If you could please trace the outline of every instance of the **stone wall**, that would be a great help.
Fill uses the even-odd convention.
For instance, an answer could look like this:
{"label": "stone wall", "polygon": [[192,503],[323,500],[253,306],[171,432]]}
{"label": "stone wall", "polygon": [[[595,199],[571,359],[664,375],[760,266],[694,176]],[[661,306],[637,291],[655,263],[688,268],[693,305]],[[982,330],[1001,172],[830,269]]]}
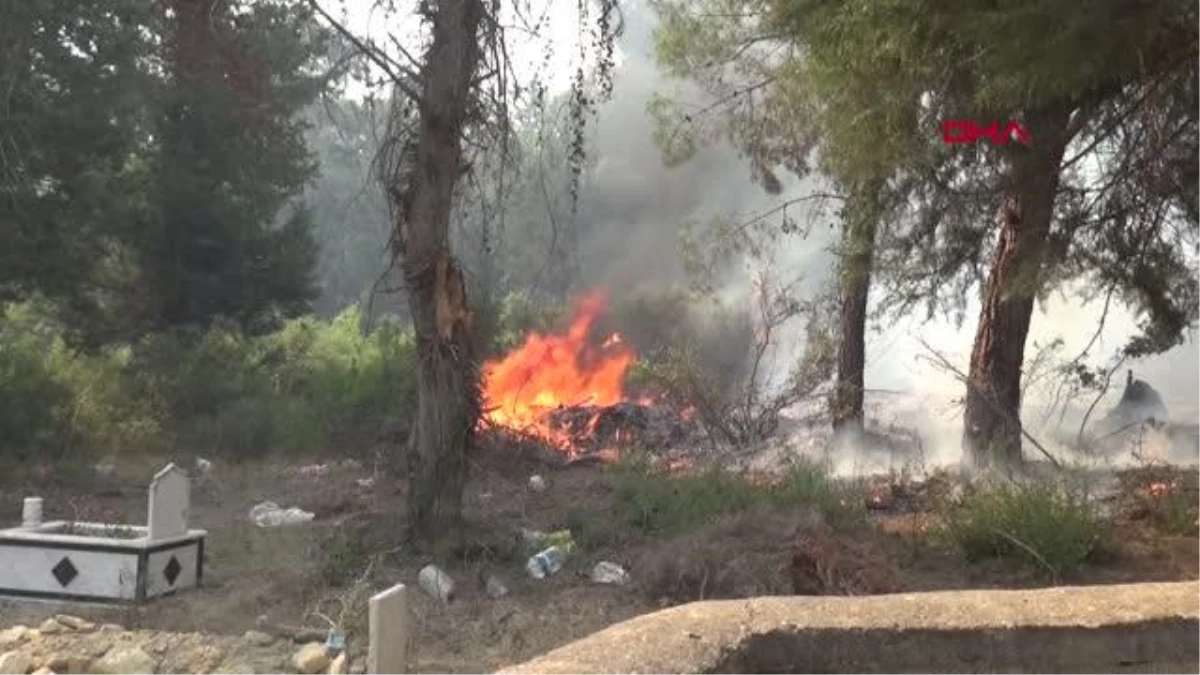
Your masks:
{"label": "stone wall", "polygon": [[782,597],[693,603],[638,617],[501,672],[507,673],[908,672],[1190,672],[1200,671],[1200,583],[1194,582],[1058,588],[1021,591],[958,591],[849,598],[819,597]]}

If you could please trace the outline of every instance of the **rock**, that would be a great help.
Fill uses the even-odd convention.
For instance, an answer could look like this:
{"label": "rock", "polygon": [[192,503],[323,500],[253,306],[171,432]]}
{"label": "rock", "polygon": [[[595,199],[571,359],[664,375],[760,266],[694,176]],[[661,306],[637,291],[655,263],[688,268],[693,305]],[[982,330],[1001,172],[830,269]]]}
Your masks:
{"label": "rock", "polygon": [[30,629],[22,625],[17,625],[5,630],[0,630],[0,650],[20,643],[30,637]]}
{"label": "rock", "polygon": [[319,642],[311,642],[301,647],[295,654],[293,658],[293,663],[300,673],[308,675],[314,675],[323,671],[329,666],[330,660],[325,645]]}
{"label": "rock", "polygon": [[255,646],[264,647],[271,645],[275,642],[275,637],[262,631],[254,630],[249,630],[244,633],[243,638],[245,641]]}
{"label": "rock", "polygon": [[95,623],[76,616],[64,614],[59,614],[52,617],[58,622],[69,629],[79,631],[91,631],[95,629]]}
{"label": "rock", "polygon": [[53,617],[47,619],[42,623],[39,626],[38,630],[43,634],[49,635],[61,633],[66,631],[69,629]]}
{"label": "rock", "polygon": [[155,659],[138,647],[130,646],[122,646],[111,649],[102,657],[92,664],[93,672],[103,675],[121,675],[150,674],[154,673],[157,665]]}
{"label": "rock", "polygon": [[333,659],[328,668],[328,675],[347,675],[347,657],[345,652],[341,652]]}
{"label": "rock", "polygon": [[57,673],[87,673],[91,671],[92,659],[81,655],[72,655],[59,653],[55,653],[42,662],[42,667],[49,669]]}
{"label": "rock", "polygon": [[23,652],[17,651],[10,651],[0,655],[0,675],[24,675],[29,671],[31,664],[31,659],[29,655]]}
{"label": "rock", "polygon": [[121,625],[112,623],[104,623],[97,629],[101,632],[120,632],[124,630],[124,629]]}
{"label": "rock", "polygon": [[216,645],[200,643],[183,649],[170,649],[168,658],[177,659],[177,663],[172,663],[168,669],[166,662],[160,663],[160,669],[167,672],[206,673],[212,672],[225,658],[226,652]]}
{"label": "rock", "polygon": [[44,666],[33,671],[32,675],[57,675],[56,671],[48,667]]}

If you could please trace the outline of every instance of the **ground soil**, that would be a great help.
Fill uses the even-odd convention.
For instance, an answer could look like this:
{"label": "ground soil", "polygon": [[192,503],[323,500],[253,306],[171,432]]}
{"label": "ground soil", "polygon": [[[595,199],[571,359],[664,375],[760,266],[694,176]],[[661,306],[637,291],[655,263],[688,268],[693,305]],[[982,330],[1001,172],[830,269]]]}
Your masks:
{"label": "ground soil", "polygon": [[[380,469],[372,486],[360,484],[374,473],[367,462],[324,463],[324,470],[299,468],[321,462],[213,463],[210,473],[194,481],[190,524],[209,530],[204,587],[133,610],[0,601],[0,625],[33,624],[62,611],[127,627],[234,635],[263,627],[329,627],[319,614],[339,622],[349,636],[352,656],[365,646],[365,597],[399,582],[416,588],[419,568],[435,560],[457,581],[457,597],[447,606],[419,592],[413,592],[415,672],[486,672],[520,662],[633,616],[691,599],[792,593],[788,570],[798,512],[751,513],[720,519],[709,528],[676,537],[648,536],[631,530],[621,516],[612,470],[598,463],[553,469],[532,454],[512,450],[481,452],[472,458],[473,475],[467,491],[468,546],[456,551],[417,551],[404,543],[403,482]],[[969,563],[928,536],[930,514],[879,514],[855,534],[897,570],[897,591],[1047,586],[1048,580],[997,563]],[[22,496],[44,496],[46,517],[133,524],[146,521],[146,483],[164,460],[120,462],[116,476],[69,479],[54,475],[0,477],[1,525],[18,521]],[[1197,579],[1197,536],[1165,536],[1143,522],[1119,521],[1115,549],[1102,564],[1090,566],[1059,583],[1080,584]],[[518,532],[523,527],[549,531],[571,526],[582,549],[562,572],[542,581],[525,576]],[[259,529],[248,520],[251,507],[266,500],[315,512],[314,522],[288,527]],[[597,585],[588,578],[591,567],[605,559],[627,567],[633,580],[625,586]],[[484,593],[480,580],[489,572],[498,576],[512,592],[496,600]],[[527,479],[536,472],[549,484],[544,493],[530,490]]]}

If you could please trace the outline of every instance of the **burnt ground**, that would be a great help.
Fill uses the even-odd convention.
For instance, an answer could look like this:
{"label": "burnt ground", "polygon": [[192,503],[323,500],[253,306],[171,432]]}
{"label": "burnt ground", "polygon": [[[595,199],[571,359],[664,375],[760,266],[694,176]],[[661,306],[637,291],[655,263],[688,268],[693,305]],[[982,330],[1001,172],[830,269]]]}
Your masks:
{"label": "burnt ground", "polygon": [[[633,616],[691,599],[792,593],[793,534],[806,517],[802,509],[759,509],[723,517],[685,534],[648,534],[631,526],[621,497],[619,472],[596,462],[553,468],[527,454],[492,449],[472,457],[473,475],[467,491],[468,547],[443,555],[415,552],[402,542],[404,498],[401,482],[382,475],[372,486],[359,483],[372,472],[357,462],[327,463],[324,470],[297,471],[305,462],[215,463],[209,474],[193,483],[192,524],[209,531],[206,587],[134,609],[0,602],[0,625],[32,624],[58,611],[139,627],[236,635],[253,628],[328,627],[314,612],[341,620],[353,654],[365,648],[365,596],[399,582],[415,588],[418,569],[435,560],[457,581],[458,596],[447,606],[413,590],[416,672],[486,672],[525,660]],[[941,589],[1036,587],[1050,583],[1046,579],[998,562],[970,563],[928,534],[935,519],[930,513],[876,512],[844,542],[843,554],[865,578],[886,567],[879,589],[910,591]],[[45,498],[47,517],[141,524],[146,517],[145,484],[162,459],[121,464],[117,476],[72,479],[56,475],[0,477],[5,526],[19,518],[21,497],[37,494]],[[1060,583],[1084,584],[1197,579],[1197,535],[1165,535],[1144,520],[1118,519],[1112,549],[1101,564],[1089,565]],[[540,582],[525,576],[517,532],[523,527],[548,531],[571,526],[581,549],[561,573]],[[282,528],[259,528],[248,521],[251,506],[268,500],[313,511],[315,522]],[[604,559],[627,567],[633,580],[626,586],[596,585],[587,577],[592,566]],[[484,593],[479,579],[488,571],[499,576],[512,592],[495,600]],[[528,489],[528,477],[535,472],[547,477],[548,488],[540,494]]]}

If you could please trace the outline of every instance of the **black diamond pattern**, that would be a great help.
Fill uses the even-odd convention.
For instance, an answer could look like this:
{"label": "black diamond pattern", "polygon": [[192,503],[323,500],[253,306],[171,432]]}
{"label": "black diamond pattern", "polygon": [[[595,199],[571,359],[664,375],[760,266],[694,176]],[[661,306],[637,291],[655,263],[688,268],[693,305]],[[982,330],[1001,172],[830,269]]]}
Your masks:
{"label": "black diamond pattern", "polygon": [[79,574],[77,569],[68,557],[63,557],[51,570],[53,575],[63,588],[67,587]]}
{"label": "black diamond pattern", "polygon": [[182,567],[174,555],[172,556],[167,564],[164,568],[164,575],[169,585],[173,586],[175,582],[182,570]]}

